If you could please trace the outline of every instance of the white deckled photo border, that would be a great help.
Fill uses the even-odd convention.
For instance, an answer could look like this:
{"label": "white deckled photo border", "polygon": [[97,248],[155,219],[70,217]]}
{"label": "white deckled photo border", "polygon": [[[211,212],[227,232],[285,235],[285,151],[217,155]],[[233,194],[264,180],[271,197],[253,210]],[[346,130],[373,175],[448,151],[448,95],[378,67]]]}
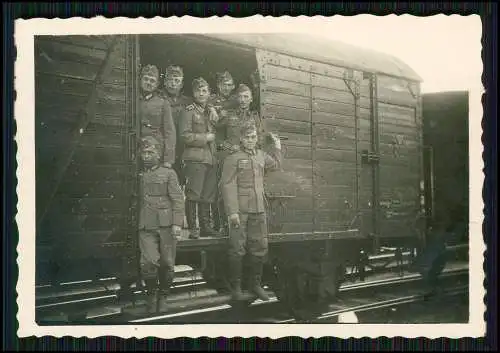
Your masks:
{"label": "white deckled photo border", "polygon": [[[316,16],[282,17],[265,17],[259,15],[245,18],[218,17],[200,18],[187,16],[164,18],[157,17],[148,19],[142,18],[131,19],[123,17],[107,19],[101,16],[93,18],[43,19],[16,20],[14,33],[17,52],[15,63],[15,88],[17,95],[14,112],[17,128],[15,139],[17,146],[17,214],[15,218],[19,232],[19,242],[17,248],[17,262],[19,269],[17,288],[17,319],[19,324],[18,337],[49,336],[60,337],[67,336],[92,338],[111,335],[124,338],[153,336],[161,338],[190,337],[250,337],[254,336],[276,338],[291,336],[312,337],[334,336],[339,338],[390,337],[400,336],[410,338],[418,337],[439,338],[483,337],[486,332],[485,312],[486,308],[484,300],[486,294],[484,264],[485,245],[482,231],[484,202],[482,196],[484,178],[482,154],[483,150],[481,121],[483,117],[481,98],[484,91],[480,76],[473,79],[469,96],[469,174],[470,178],[469,193],[469,252],[469,298],[470,322],[465,324],[428,324],[412,325],[376,324],[297,325],[277,324],[234,324],[158,325],[38,326],[35,320],[35,147],[35,131],[34,36],[39,35],[98,35],[113,34],[223,32],[238,33],[300,32],[302,28],[324,31],[326,22],[336,20],[331,17]],[[481,20],[479,16],[461,16],[468,25],[478,33],[476,41],[481,42]],[[477,63],[481,66],[476,72],[482,72],[481,52],[479,50]],[[349,17],[333,16],[344,21]],[[430,18],[422,17],[421,22]]]}

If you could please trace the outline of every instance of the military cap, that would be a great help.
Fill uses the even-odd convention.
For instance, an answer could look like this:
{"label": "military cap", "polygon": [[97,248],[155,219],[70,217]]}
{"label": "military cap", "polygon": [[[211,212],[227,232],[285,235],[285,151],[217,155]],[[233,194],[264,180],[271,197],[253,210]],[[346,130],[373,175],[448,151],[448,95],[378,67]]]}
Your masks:
{"label": "military cap", "polygon": [[142,150],[147,151],[145,150],[151,151],[155,151],[159,152],[160,146],[161,148],[159,141],[153,137],[151,136],[147,136],[141,139],[141,144],[140,146]]}
{"label": "military cap", "polygon": [[208,83],[206,80],[201,77],[197,78],[195,78],[192,82],[192,86],[193,90],[200,89],[198,88],[205,87],[209,87]]}
{"label": "military cap", "polygon": [[223,71],[225,72],[220,72],[216,73],[216,79],[218,83],[222,82],[226,82],[228,81],[233,82],[233,79],[231,75],[228,71]]}
{"label": "military cap", "polygon": [[156,76],[154,77],[159,77],[159,72],[158,68],[154,65],[149,64],[144,66],[141,69],[141,75],[147,75],[145,74]]}
{"label": "military cap", "polygon": [[179,76],[183,77],[183,68],[177,65],[169,65],[166,70],[166,75],[169,76]]}
{"label": "military cap", "polygon": [[248,123],[244,123],[240,128],[240,136],[243,137],[250,133],[255,132],[257,132],[257,128],[254,123],[250,122],[246,122]]}
{"label": "military cap", "polygon": [[245,84],[240,84],[237,89],[236,92],[237,94],[238,92],[238,94],[246,91],[251,92],[252,92],[250,88]]}

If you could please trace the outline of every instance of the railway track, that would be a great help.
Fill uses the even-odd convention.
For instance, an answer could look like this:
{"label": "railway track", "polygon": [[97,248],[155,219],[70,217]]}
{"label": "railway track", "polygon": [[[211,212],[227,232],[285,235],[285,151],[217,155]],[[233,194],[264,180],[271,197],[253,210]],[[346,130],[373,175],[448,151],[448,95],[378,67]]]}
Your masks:
{"label": "railway track", "polygon": [[[37,318],[42,321],[58,321],[65,320],[70,321],[81,320],[82,314],[91,319],[114,315],[122,310],[114,306],[117,299],[117,293],[121,288],[115,277],[101,279],[62,283],[56,286],[47,285],[37,286],[36,291],[36,304]],[[205,288],[207,284],[200,273],[187,266],[181,265],[176,267],[176,276],[170,297],[173,302],[196,298],[204,298],[216,295],[216,291]],[[389,249],[388,253],[370,257],[364,269],[364,275],[374,274],[378,272],[395,271],[401,272],[409,263],[412,254],[408,251],[403,253],[399,263],[395,253]],[[360,269],[356,267],[347,268],[346,278],[347,282],[355,281],[359,275]],[[134,291],[137,302],[141,303],[142,291],[138,289]]]}
{"label": "railway track", "polygon": [[[126,314],[116,317],[117,321],[138,324],[148,324],[215,323],[219,324],[230,323],[314,323],[330,322],[341,314],[348,312],[356,312],[381,309],[385,307],[402,305],[420,301],[433,297],[429,289],[424,286],[420,275],[408,274],[403,277],[392,277],[363,283],[347,284],[341,287],[338,300],[334,303],[306,307],[291,314],[289,310],[274,296],[267,303],[257,300],[249,305],[236,305],[226,302],[220,298],[220,304],[214,301],[213,305],[162,314],[145,316],[138,318]],[[468,270],[464,268],[447,268],[440,277],[438,292],[434,293],[434,296],[446,296],[463,294],[468,292]]]}
{"label": "railway track", "polygon": [[[173,294],[163,303],[159,314],[146,314],[143,300],[139,291],[135,303],[116,304],[116,294],[101,295],[99,300],[93,302],[88,298],[82,298],[75,303],[69,300],[65,303],[60,301],[38,308],[38,324],[62,324],[66,323],[79,324],[100,323],[104,324],[123,323],[127,322],[137,324],[162,323],[251,322],[277,322],[294,319],[273,294],[269,292],[272,298],[269,302],[255,301],[249,305],[244,305],[232,303],[229,295],[220,295],[214,290],[204,287],[203,281],[186,277],[179,277],[176,282],[179,291]],[[402,276],[391,273],[381,274],[366,282],[351,283],[346,282],[341,286],[339,302],[328,308],[322,307],[308,308],[301,312],[296,312],[294,316],[311,318],[307,315],[315,312],[319,318],[324,313],[346,310],[354,306],[373,305],[373,294],[378,292],[380,304],[387,300],[388,305],[394,301],[393,305],[397,305],[399,298],[406,298],[410,292],[418,298],[422,291],[422,279],[421,275],[405,272]],[[464,263],[450,265],[444,271],[440,280],[445,287],[460,277],[462,282],[467,280],[468,268]],[[281,317],[265,318],[269,313],[281,313]],[[343,301],[342,308],[335,307]],[[182,292],[181,287],[190,289]],[[254,300],[249,295],[248,302]],[[189,285],[188,280],[194,281]]]}

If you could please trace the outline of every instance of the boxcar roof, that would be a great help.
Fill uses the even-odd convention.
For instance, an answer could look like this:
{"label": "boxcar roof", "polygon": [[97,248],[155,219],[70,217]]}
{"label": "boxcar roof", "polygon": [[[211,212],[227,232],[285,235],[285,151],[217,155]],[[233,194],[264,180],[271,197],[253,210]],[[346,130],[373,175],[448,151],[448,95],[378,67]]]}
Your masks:
{"label": "boxcar roof", "polygon": [[390,55],[367,49],[357,47],[340,42],[311,36],[306,34],[298,33],[278,33],[266,34],[268,33],[250,34],[241,33],[233,34],[209,33],[201,35],[203,36],[236,44],[267,50],[342,67],[345,67],[369,72],[386,74],[392,76],[400,77],[415,81],[421,82],[422,78],[409,66],[399,59]]}

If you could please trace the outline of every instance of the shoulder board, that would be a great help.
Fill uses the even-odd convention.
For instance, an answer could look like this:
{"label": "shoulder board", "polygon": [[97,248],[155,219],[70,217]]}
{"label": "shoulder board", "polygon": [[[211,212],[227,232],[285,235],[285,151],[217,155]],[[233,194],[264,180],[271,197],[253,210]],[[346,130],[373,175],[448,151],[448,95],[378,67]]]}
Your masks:
{"label": "shoulder board", "polygon": [[196,109],[194,108],[196,107],[192,104],[190,104],[186,106],[186,110],[189,111]]}

